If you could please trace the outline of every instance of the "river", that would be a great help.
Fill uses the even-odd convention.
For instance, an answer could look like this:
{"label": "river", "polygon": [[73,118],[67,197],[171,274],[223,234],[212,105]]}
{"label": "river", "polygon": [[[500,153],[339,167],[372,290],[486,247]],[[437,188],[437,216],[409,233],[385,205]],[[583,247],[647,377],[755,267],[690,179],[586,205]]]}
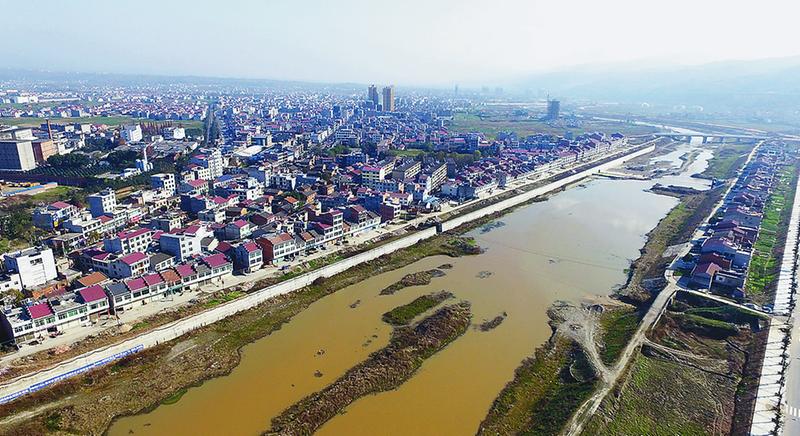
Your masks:
{"label": "river", "polygon": [[[242,361],[228,376],[212,379],[189,391],[175,404],[163,405],[148,413],[119,419],[108,432],[112,435],[136,434],[167,435],[200,434],[255,435],[269,428],[271,418],[299,399],[322,388],[387,343],[392,328],[381,321],[381,314],[426,293],[445,289],[472,303],[475,324],[504,312],[509,316],[499,327],[486,333],[473,328],[426,362],[412,379],[393,391],[362,398],[324,426],[318,435],[409,435],[473,435],[499,390],[512,378],[515,367],[549,337],[546,310],[555,300],[579,301],[608,295],[625,280],[630,262],[638,256],[647,232],[677,203],[677,199],[645,191],[655,183],[707,188],[707,182],[687,176],[704,170],[712,153],[702,150],[682,174],[647,181],[592,179],[552,196],[548,201],[525,206],[470,234],[487,250],[482,255],[452,259],[444,257],[427,258],[406,267],[377,275],[317,301],[276,332],[242,349]],[[447,262],[453,265],[444,277],[433,279],[431,285],[407,288],[389,296],[378,296],[379,291],[408,273],[433,268]],[[680,158],[699,146],[683,144],[675,151],[650,160],[667,160],[675,169],[682,165]]]}

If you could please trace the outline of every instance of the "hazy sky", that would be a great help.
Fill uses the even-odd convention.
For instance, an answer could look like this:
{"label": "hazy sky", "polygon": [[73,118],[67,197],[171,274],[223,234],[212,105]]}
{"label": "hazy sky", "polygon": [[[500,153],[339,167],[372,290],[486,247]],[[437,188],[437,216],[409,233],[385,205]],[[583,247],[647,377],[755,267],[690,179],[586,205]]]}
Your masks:
{"label": "hazy sky", "polygon": [[146,73],[287,79],[312,81],[443,85],[487,81],[586,63],[608,63],[645,59],[651,62],[699,63],[718,60],[790,56],[800,54],[799,0],[506,0],[328,0],[223,0],[219,1],[123,0],[3,0],[0,45],[0,66],[68,71]]}

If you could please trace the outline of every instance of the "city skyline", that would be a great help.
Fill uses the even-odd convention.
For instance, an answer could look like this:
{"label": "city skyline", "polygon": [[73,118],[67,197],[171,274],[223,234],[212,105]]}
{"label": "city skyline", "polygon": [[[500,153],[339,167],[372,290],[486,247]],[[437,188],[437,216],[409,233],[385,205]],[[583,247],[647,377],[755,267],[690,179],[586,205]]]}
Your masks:
{"label": "city skyline", "polygon": [[[30,32],[30,20],[9,20],[8,32],[22,36],[0,50],[7,67],[67,71],[249,78],[319,82],[395,83],[401,86],[469,84],[507,80],[533,73],[573,68],[582,65],[636,64],[689,65],[726,60],[748,60],[799,55],[790,23],[800,7],[785,1],[769,1],[757,10],[715,1],[696,4],[683,0],[666,8],[645,9],[628,0],[591,4],[511,1],[489,9],[476,2],[441,1],[424,7],[380,5],[351,0],[331,4],[311,3],[301,6],[280,2],[258,3],[238,1],[223,9],[210,4],[141,2],[135,9],[88,0],[63,4],[48,4],[49,15],[37,14],[43,2],[7,5],[8,16],[35,17],[40,32]],[[684,31],[660,32],[653,29],[654,16],[661,22],[680,23]],[[576,30],[597,27],[591,38]],[[408,23],[414,23],[415,32],[403,32]],[[369,16],[382,16],[381,24],[368,20]],[[260,19],[270,22],[269,27],[255,25]],[[119,23],[136,23],[129,30]],[[80,26],[82,21],[92,22],[93,26]]]}

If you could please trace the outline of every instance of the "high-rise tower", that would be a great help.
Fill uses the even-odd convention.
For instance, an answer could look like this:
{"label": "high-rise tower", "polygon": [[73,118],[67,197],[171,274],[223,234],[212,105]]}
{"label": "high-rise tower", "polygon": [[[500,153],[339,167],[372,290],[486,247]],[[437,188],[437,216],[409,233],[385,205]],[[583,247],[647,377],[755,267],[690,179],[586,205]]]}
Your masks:
{"label": "high-rise tower", "polygon": [[368,89],[368,101],[372,101],[374,108],[377,108],[380,103],[379,98],[378,90],[376,85],[370,85]]}
{"label": "high-rise tower", "polygon": [[394,91],[394,86],[388,86],[383,88],[383,110],[388,112],[392,112],[395,110]]}

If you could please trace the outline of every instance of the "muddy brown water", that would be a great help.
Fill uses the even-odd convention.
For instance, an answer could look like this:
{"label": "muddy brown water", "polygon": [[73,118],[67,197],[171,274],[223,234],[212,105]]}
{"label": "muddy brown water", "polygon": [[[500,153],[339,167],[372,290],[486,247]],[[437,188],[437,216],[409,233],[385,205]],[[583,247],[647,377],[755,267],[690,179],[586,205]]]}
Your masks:
{"label": "muddy brown water", "polygon": [[[475,327],[424,363],[415,376],[396,390],[359,399],[320,429],[320,435],[473,435],[497,394],[512,377],[517,365],[550,336],[545,309],[556,300],[576,300],[607,295],[626,279],[626,270],[645,242],[645,236],[678,200],[644,191],[659,180],[647,181],[595,179],[559,193],[547,201],[523,207],[498,220],[501,224],[470,232],[487,252],[477,256],[458,258],[430,257],[401,269],[380,274],[317,301],[276,332],[243,348],[241,363],[228,376],[212,379],[190,390],[175,404],[163,405],[148,413],[119,419],[108,432],[112,435],[142,434],[153,435],[256,435],[269,428],[271,418],[303,397],[324,387],[371,353],[387,344],[391,328],[380,320],[383,313],[420,295],[444,289],[453,292],[457,298],[472,302],[475,325],[506,311],[509,317],[495,329],[483,333]],[[407,288],[388,296],[378,296],[380,290],[411,272],[434,268],[446,262],[454,265],[443,278],[434,278],[431,285]],[[693,163],[687,171],[702,171],[706,162]],[[679,167],[680,153],[668,156]],[[360,299],[355,309],[349,306]]]}

